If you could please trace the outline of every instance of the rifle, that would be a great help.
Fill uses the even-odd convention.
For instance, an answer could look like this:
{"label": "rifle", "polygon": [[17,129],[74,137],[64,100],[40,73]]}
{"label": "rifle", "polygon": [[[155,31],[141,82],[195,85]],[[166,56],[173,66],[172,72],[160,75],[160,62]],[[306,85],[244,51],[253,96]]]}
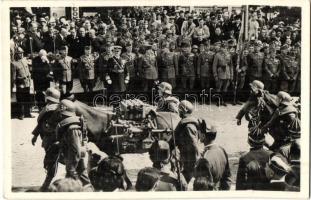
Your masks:
{"label": "rifle", "polygon": [[237,98],[237,89],[239,73],[241,73],[238,71],[240,67],[240,61],[241,51],[243,48],[243,41],[242,39],[244,31],[243,32],[244,24],[245,15],[244,10],[245,9],[243,6],[242,10],[242,14],[241,27],[239,34],[239,36],[237,46],[236,53],[237,51],[237,65],[235,69],[236,71],[236,77],[234,83],[234,96],[233,103],[236,104]]}
{"label": "rifle", "polygon": [[183,187],[182,185],[181,178],[181,173],[178,159],[177,158],[177,149],[175,137],[175,130],[173,128],[173,122],[171,114],[171,111],[170,113],[171,124],[172,134],[173,142],[175,153],[176,154],[175,157],[176,167],[177,173],[177,177],[180,188],[181,191]]}

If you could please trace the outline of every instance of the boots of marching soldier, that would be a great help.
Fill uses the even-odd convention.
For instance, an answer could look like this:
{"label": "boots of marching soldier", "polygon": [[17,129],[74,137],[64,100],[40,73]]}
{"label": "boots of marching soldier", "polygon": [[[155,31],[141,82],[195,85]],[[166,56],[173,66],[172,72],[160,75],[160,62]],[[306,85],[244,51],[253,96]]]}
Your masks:
{"label": "boots of marching soldier", "polygon": [[47,192],[50,185],[54,177],[55,176],[51,176],[47,175],[44,181],[44,182],[40,188],[40,191],[43,192]]}

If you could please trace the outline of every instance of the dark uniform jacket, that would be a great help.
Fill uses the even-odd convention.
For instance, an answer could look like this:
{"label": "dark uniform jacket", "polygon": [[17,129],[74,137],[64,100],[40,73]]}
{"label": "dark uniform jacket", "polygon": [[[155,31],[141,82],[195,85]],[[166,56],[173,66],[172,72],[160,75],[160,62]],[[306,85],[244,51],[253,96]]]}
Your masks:
{"label": "dark uniform jacket", "polygon": [[113,56],[114,57],[109,58],[107,62],[107,73],[109,76],[112,82],[112,88],[111,88],[113,92],[124,92],[126,89],[125,79],[128,75],[128,71],[122,60],[122,58],[117,58]]}
{"label": "dark uniform jacket", "polygon": [[201,77],[211,77],[212,73],[212,68],[214,56],[214,53],[211,51],[205,51],[201,53],[200,54],[198,58],[197,71],[198,76]]}
{"label": "dark uniform jacket", "polygon": [[42,147],[47,150],[52,143],[56,141],[56,136],[55,131],[57,124],[59,121],[59,115],[57,115],[56,111],[58,107],[58,104],[53,103],[51,104],[47,104],[41,111],[37,119],[37,125],[33,131],[32,134],[35,136],[41,135],[40,136],[42,140]]}
{"label": "dark uniform jacket", "polygon": [[270,80],[272,77],[273,75],[273,78],[278,78],[280,74],[281,68],[281,63],[279,59],[270,57],[271,58],[266,58],[264,61],[264,72],[265,72],[264,76],[266,80]]}
{"label": "dark uniform jacket", "polygon": [[252,76],[252,77],[259,78],[259,79],[262,78],[263,69],[264,55],[263,53],[259,52],[257,53],[255,53],[249,54],[248,61],[248,74]]}
{"label": "dark uniform jacket", "polygon": [[166,79],[175,78],[178,71],[178,62],[177,57],[174,52],[162,52],[159,57],[159,67],[158,65],[159,71],[159,78]]}
{"label": "dark uniform jacket", "polygon": [[57,58],[54,65],[55,65],[55,72],[57,80],[64,82],[69,82],[73,80],[72,74],[73,68],[73,61],[72,57],[68,56],[64,57],[66,58],[60,58],[62,57]]}
{"label": "dark uniform jacket", "polygon": [[31,77],[31,75],[29,69],[28,62],[26,58],[22,58],[22,59],[15,61],[14,61],[11,63],[12,71],[13,82],[15,82],[17,88],[21,88],[30,87]]}
{"label": "dark uniform jacket", "polygon": [[80,57],[79,67],[79,71],[80,79],[83,80],[91,80],[95,79],[95,64],[96,60],[95,56],[91,55],[88,56],[84,55]]}
{"label": "dark uniform jacket", "polygon": [[192,53],[188,54],[181,54],[179,57],[178,63],[179,69],[179,75],[186,77],[195,77],[196,75],[196,70],[195,65],[196,67],[195,59],[195,55]]}
{"label": "dark uniform jacket", "polygon": [[209,164],[209,169],[213,178],[214,184],[215,184],[215,188],[219,190],[229,190],[232,181],[231,178],[231,174],[229,165],[228,156],[225,150],[221,147],[215,144],[212,144],[205,147],[205,151],[202,158],[206,159]]}
{"label": "dark uniform jacket", "polygon": [[153,50],[146,50],[150,52],[145,54],[141,59],[141,63],[140,66],[142,73],[142,78],[151,80],[155,80],[158,79],[158,73],[157,58],[155,54],[156,53],[151,52]]}
{"label": "dark uniform jacket", "polygon": [[269,184],[269,180],[265,173],[265,169],[266,165],[269,161],[269,157],[272,152],[270,151],[265,150],[262,148],[258,148],[260,149],[252,149],[247,153],[240,157],[239,164],[237,175],[236,184],[236,190],[264,190],[268,189],[266,184]]}
{"label": "dark uniform jacket", "polygon": [[129,74],[130,78],[138,77],[137,76],[138,71],[137,66],[137,62],[136,55],[137,54],[133,53],[124,52],[121,56],[126,62],[125,64],[127,69],[128,69]]}
{"label": "dark uniform jacket", "polygon": [[294,59],[286,59],[286,62],[283,63],[282,76],[283,80],[297,80],[297,78],[299,71],[299,67],[300,65],[298,61]]}
{"label": "dark uniform jacket", "polygon": [[223,53],[225,52],[217,52],[215,56],[213,62],[213,74],[215,79],[228,79],[233,80],[233,65],[231,56],[229,52]]}

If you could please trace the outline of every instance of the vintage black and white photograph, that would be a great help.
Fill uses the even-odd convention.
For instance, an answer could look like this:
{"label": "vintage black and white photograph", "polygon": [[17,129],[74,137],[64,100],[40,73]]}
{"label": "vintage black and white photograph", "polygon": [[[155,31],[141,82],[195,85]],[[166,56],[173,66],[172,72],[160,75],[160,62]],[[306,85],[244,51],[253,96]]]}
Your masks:
{"label": "vintage black and white photograph", "polygon": [[10,139],[11,193],[35,192],[46,193],[65,192],[123,192],[192,191],[250,191],[301,192],[301,181],[307,181],[309,174],[301,174],[301,149],[305,148],[300,140],[302,134],[309,134],[309,130],[302,130],[302,79],[304,71],[302,70],[303,22],[301,6],[270,5],[217,5],[211,4],[163,6],[92,6],[40,6],[22,7],[17,4],[9,7],[9,35],[8,48],[2,50],[9,51],[10,75],[6,81],[10,83],[10,132],[5,133]]}

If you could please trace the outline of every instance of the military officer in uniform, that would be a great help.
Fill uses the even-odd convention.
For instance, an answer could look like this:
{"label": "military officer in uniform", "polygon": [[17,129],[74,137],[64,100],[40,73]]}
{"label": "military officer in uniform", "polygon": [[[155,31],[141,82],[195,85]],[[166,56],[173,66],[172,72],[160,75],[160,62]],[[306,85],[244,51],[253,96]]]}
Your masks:
{"label": "military officer in uniform", "polygon": [[140,64],[139,68],[141,69],[141,75],[143,79],[143,91],[146,92],[147,92],[152,89],[153,86],[155,81],[158,79],[158,73],[157,56],[154,51],[155,50],[151,49],[151,45],[147,44],[145,46],[145,52],[143,56],[142,55]]}
{"label": "military officer in uniform", "polygon": [[[141,170],[138,174],[136,185],[136,190],[139,191],[185,191],[187,187],[187,183],[185,179],[181,173],[179,178],[177,173],[172,171],[170,161],[171,156],[169,144],[163,140],[158,140],[154,142],[149,150],[149,155],[151,160],[153,164],[152,168],[148,167]],[[151,179],[153,178],[147,175],[154,174],[155,181],[149,182],[145,179]]]}
{"label": "military officer in uniform", "polygon": [[273,48],[271,48],[270,51],[270,56],[264,60],[264,75],[265,85],[268,91],[272,93],[276,93],[278,91],[279,81],[279,77],[281,69],[281,64],[280,60],[276,58],[276,50]]}
{"label": "military officer in uniform", "polygon": [[46,191],[51,182],[55,175],[57,170],[58,157],[59,153],[59,146],[57,142],[56,137],[55,131],[57,124],[59,121],[59,117],[57,109],[58,109],[60,96],[60,92],[53,88],[48,88],[46,91],[46,105],[40,112],[37,120],[38,124],[32,132],[33,136],[31,141],[34,146],[40,134],[42,141],[42,146],[45,151],[44,166],[47,172],[45,180],[41,187],[41,191]]}
{"label": "military officer in uniform", "polygon": [[92,92],[94,87],[95,82],[94,81],[96,77],[95,72],[95,64],[97,57],[94,56],[91,52],[91,46],[85,46],[84,52],[86,52],[80,58],[79,67],[78,65],[79,71],[80,81],[84,92]]}
{"label": "military officer in uniform", "polygon": [[221,46],[221,50],[217,53],[216,54],[213,61],[213,73],[216,83],[216,92],[220,93],[221,95],[221,102],[217,102],[217,105],[220,106],[219,103],[224,106],[226,106],[225,100],[226,98],[228,88],[230,83],[233,79],[233,65],[231,56],[227,49],[227,43],[223,42]]}
{"label": "military officer in uniform", "polygon": [[263,145],[265,141],[265,137],[263,133],[258,133],[253,129],[255,131],[250,131],[248,135],[248,143],[250,146],[250,150],[246,153],[241,156],[239,160],[239,165],[237,173],[236,186],[236,190],[267,190],[267,184],[269,183],[269,179],[265,173],[265,166],[268,164],[270,155],[272,154],[272,152],[263,148]]}
{"label": "military officer in uniform", "polygon": [[122,52],[121,58],[125,60],[125,64],[129,74],[129,79],[130,81],[128,85],[128,91],[130,92],[137,91],[137,87],[139,83],[138,80],[138,76],[137,61],[136,54],[131,50],[133,50],[133,46],[131,42],[127,42],[125,46],[126,51],[123,54]]}
{"label": "military officer in uniform", "polygon": [[249,54],[248,63],[248,71],[247,73],[249,78],[249,82],[251,82],[255,80],[262,80],[263,67],[264,59],[264,53],[260,52],[261,46],[257,43],[255,43],[255,47],[254,52]]}
{"label": "military officer in uniform", "polygon": [[213,180],[213,187],[217,190],[230,190],[232,180],[231,179],[231,173],[229,165],[228,157],[227,153],[224,148],[216,144],[215,141],[217,133],[216,127],[211,126],[206,128],[206,132],[201,132],[202,135],[201,140],[204,145],[204,149],[202,153],[202,158],[197,161],[195,168],[195,176],[205,176],[212,180]]}
{"label": "military officer in uniform", "polygon": [[181,45],[182,53],[179,57],[178,63],[179,69],[179,73],[181,77],[181,80],[184,91],[185,90],[190,89],[191,91],[194,87],[196,72],[195,65],[196,65],[195,61],[195,57],[193,53],[191,53],[191,46],[189,41],[183,41]]}
{"label": "military officer in uniform", "polygon": [[170,52],[169,47],[169,43],[167,42],[163,42],[161,46],[162,46],[162,50],[159,56],[158,63],[160,64],[158,65],[159,71],[159,80],[162,81],[167,82],[171,84],[174,89],[176,85],[175,79],[176,81],[176,77],[178,70],[178,61],[177,57],[174,52]]}
{"label": "military officer in uniform", "polygon": [[213,51],[210,50],[210,47],[209,42],[205,47],[204,44],[201,44],[200,47],[200,53],[198,58],[197,71],[197,75],[200,79],[200,83],[202,91],[204,89],[209,90],[211,82],[212,74],[212,67],[214,55],[215,55]]}
{"label": "military officer in uniform", "polygon": [[15,83],[16,89],[16,99],[18,107],[18,118],[22,120],[25,117],[33,117],[31,114],[31,96],[30,91],[31,79],[31,75],[30,73],[27,59],[23,56],[24,52],[22,48],[18,47],[16,51],[16,60],[14,60],[11,64],[13,83]]}
{"label": "military officer in uniform", "polygon": [[112,57],[108,59],[107,68],[106,79],[107,83],[111,86],[110,91],[111,89],[111,93],[118,93],[122,95],[126,90],[126,86],[129,82],[129,78],[130,79],[128,70],[125,64],[125,60],[121,58],[121,51],[122,47],[120,46],[114,46],[112,50],[113,54],[113,56]]}
{"label": "military officer in uniform", "polygon": [[187,182],[189,182],[193,175],[195,165],[200,155],[199,145],[200,145],[199,135],[197,127],[198,127],[198,119],[193,116],[192,114],[194,107],[192,103],[186,100],[182,100],[179,105],[179,114],[182,119],[177,126],[175,130],[175,137],[176,145],[180,152],[180,160],[181,164],[182,172]]}
{"label": "military officer in uniform", "polygon": [[86,133],[84,128],[85,126],[84,122],[75,114],[76,110],[75,106],[73,102],[65,99],[60,102],[61,119],[57,126],[56,130],[56,134],[57,138],[60,142],[61,153],[64,155],[64,160],[66,168],[66,177],[72,177],[70,178],[80,179],[85,186],[90,183],[86,167],[86,150],[84,145],[86,137]]}
{"label": "military officer in uniform", "polygon": [[287,57],[286,62],[283,63],[282,75],[281,88],[282,91],[285,91],[291,94],[296,91],[295,90],[299,72],[299,68],[300,64],[298,60],[296,58],[296,54],[295,56],[294,52],[290,52],[288,58]]}
{"label": "military officer in uniform", "polygon": [[62,97],[69,95],[72,89],[73,85],[73,79],[72,75],[73,71],[73,63],[77,62],[71,57],[66,54],[68,54],[68,50],[66,46],[62,46],[60,49],[60,56],[57,56],[56,60],[54,64],[56,79],[59,83],[60,88]]}
{"label": "military officer in uniform", "polygon": [[160,99],[157,105],[157,111],[168,112],[178,113],[178,109],[179,101],[178,99],[172,96],[172,87],[169,83],[165,82],[161,82],[158,87]]}

